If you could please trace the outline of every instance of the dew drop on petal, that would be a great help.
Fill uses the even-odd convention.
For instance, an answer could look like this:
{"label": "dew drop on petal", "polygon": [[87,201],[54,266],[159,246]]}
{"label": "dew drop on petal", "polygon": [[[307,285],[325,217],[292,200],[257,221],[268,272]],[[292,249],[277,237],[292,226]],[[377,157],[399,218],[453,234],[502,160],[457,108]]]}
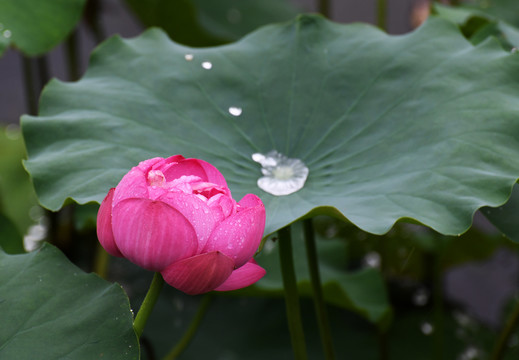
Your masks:
{"label": "dew drop on petal", "polygon": [[186,61],[192,61],[194,57],[193,54],[185,54],[184,58],[185,58]]}
{"label": "dew drop on petal", "polygon": [[262,166],[261,172],[264,176],[258,179],[257,184],[264,191],[276,196],[289,195],[303,188],[306,180],[308,176],[309,170],[301,160],[297,159],[292,159],[276,151],[271,151],[265,155],[260,153],[252,154],[252,160],[258,163]]}
{"label": "dew drop on petal", "polygon": [[202,63],[202,66],[203,68],[208,70],[212,68],[212,63],[208,61],[206,61]]}
{"label": "dew drop on petal", "polygon": [[428,335],[432,334],[434,330],[433,326],[428,322],[425,322],[421,324],[420,329],[423,334]]}
{"label": "dew drop on petal", "polygon": [[238,107],[231,106],[228,110],[230,114],[237,117],[241,115],[242,113],[242,109]]}

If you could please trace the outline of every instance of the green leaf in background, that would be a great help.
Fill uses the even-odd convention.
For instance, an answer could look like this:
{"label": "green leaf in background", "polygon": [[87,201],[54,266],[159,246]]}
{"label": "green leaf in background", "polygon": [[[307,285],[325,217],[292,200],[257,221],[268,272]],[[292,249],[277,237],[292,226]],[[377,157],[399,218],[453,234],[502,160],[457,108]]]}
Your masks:
{"label": "green leaf in background", "polygon": [[[86,75],[77,83],[51,82],[43,92],[39,117],[23,117],[23,129],[29,156],[26,164],[42,204],[52,210],[59,209],[69,197],[80,203],[100,201],[131,167],[148,158],[176,154],[205,159],[221,170],[236,198],[254,192],[264,200],[267,212],[266,235],[304,217],[325,214],[349,220],[365,231],[380,234],[387,232],[397,220],[411,218],[445,234],[460,234],[470,227],[474,211],[484,205],[496,206],[505,202],[519,174],[519,123],[516,116],[519,111],[519,55],[504,52],[496,41],[488,41],[476,47],[467,42],[452,23],[433,18],[413,33],[402,36],[390,36],[371,26],[362,24],[338,25],[317,16],[303,16],[290,23],[265,27],[234,44],[214,48],[194,49],[174,44],[161,30],[151,30],[132,40],[110,39],[96,50]],[[259,189],[256,181],[262,176],[260,166],[250,158],[255,153],[267,153],[272,150],[302,160],[310,170],[304,189],[287,196],[273,196]]]}
{"label": "green leaf in background", "polygon": [[[319,263],[324,299],[329,304],[344,308],[354,312],[383,328],[387,327],[391,319],[391,309],[386,292],[383,279],[379,271],[372,268],[367,268],[353,272],[347,270],[348,261],[347,244],[344,239],[319,239],[316,243],[318,250]],[[272,295],[283,296],[284,292],[283,283],[279,260],[279,253],[277,242],[268,241],[256,259],[260,265],[268,270],[264,278],[251,286],[235,293],[259,296],[264,295]],[[311,285],[301,226],[298,222],[294,227],[293,235],[294,239],[293,253],[296,275],[300,295],[311,297],[313,293]]]}
{"label": "green leaf in background", "polygon": [[146,1],[134,0],[125,0],[135,13],[146,26],[157,26],[165,30],[172,39],[179,43],[194,46],[203,46],[214,45],[236,40],[248,33],[263,25],[274,22],[286,21],[294,17],[298,12],[295,6],[287,0],[251,0],[247,1],[235,0],[182,0],[178,1],[162,0],[150,0]]}
{"label": "green leaf in background", "polygon": [[16,125],[10,125],[6,127],[0,127],[0,212],[2,212],[14,222],[20,234],[25,234],[29,226],[35,223],[35,219],[40,215],[41,209],[38,205],[36,195],[29,176],[22,165],[22,161],[25,157],[25,149],[20,130]]}
{"label": "green leaf in background", "polygon": [[519,27],[519,2],[515,0],[476,0],[474,4],[467,4],[463,7],[470,8],[480,10],[480,11],[495,17],[501,19],[514,26]]}
{"label": "green leaf in background", "polygon": [[514,242],[519,243],[519,190],[517,185],[516,185],[508,202],[500,207],[495,208],[485,207],[482,212],[490,221],[491,223],[505,235]]}
{"label": "green leaf in background", "polygon": [[0,213],[0,251],[2,250],[9,254],[19,254],[25,252],[23,244],[23,238],[16,227],[14,223],[7,217],[4,214]]}
{"label": "green leaf in background", "polygon": [[119,285],[110,284],[93,274],[86,274],[67,260],[61,252],[52,246],[47,244],[37,251],[23,255],[7,255],[0,251],[0,312],[2,316],[2,325],[0,329],[0,358],[4,359],[31,360],[36,358],[47,359],[117,359],[126,360],[139,358],[139,346],[132,324],[132,317],[127,296]]}
{"label": "green leaf in background", "polygon": [[15,46],[27,55],[32,56],[44,54],[60,43],[72,30],[79,21],[86,0],[54,0],[50,1],[32,0],[2,0],[0,3],[0,39],[0,56],[7,43]]}
{"label": "green leaf in background", "polygon": [[[463,6],[452,7],[437,3],[433,3],[433,12],[440,17],[441,17],[457,24],[468,39],[474,44],[478,44],[492,36],[497,38],[503,45],[508,50],[514,47],[519,47],[519,30],[517,21],[512,25],[503,20],[501,17],[493,15],[492,12],[487,12],[485,7]],[[509,13],[514,13],[513,10]]]}

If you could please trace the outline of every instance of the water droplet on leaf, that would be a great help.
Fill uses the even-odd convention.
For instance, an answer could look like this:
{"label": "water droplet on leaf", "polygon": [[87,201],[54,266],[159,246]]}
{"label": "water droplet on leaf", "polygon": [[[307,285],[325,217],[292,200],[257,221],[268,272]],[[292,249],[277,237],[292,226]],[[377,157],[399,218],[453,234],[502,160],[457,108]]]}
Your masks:
{"label": "water droplet on leaf", "polygon": [[288,195],[302,189],[308,176],[309,170],[301,160],[297,159],[292,159],[275,151],[271,151],[265,155],[258,153],[252,154],[253,161],[258,162],[262,167],[261,171],[264,176],[258,179],[257,184],[261,189],[273,195],[278,196]]}
{"label": "water droplet on leaf", "polygon": [[11,31],[7,29],[2,32],[4,33],[2,33],[5,38],[10,38],[12,35]]}
{"label": "water droplet on leaf", "polygon": [[186,61],[192,61],[194,57],[193,54],[185,54],[184,58],[185,58]]}
{"label": "water droplet on leaf", "polygon": [[228,110],[231,115],[236,116],[236,117],[241,115],[242,113],[242,109],[238,107],[231,106]]}
{"label": "water droplet on leaf", "polygon": [[202,63],[202,66],[203,68],[208,70],[212,68],[212,63],[208,61],[206,61]]}

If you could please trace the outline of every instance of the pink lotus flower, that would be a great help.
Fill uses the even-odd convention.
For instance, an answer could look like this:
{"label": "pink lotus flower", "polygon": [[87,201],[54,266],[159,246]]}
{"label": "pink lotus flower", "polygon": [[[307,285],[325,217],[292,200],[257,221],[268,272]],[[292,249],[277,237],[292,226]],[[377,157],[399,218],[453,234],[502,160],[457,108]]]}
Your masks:
{"label": "pink lotus flower", "polygon": [[168,284],[188,294],[201,294],[212,290],[225,291],[246,287],[263,277],[266,272],[252,258],[256,251],[263,235],[265,223],[265,210],[262,202],[256,195],[248,194],[237,203],[233,198],[222,174],[212,164],[196,159],[186,159],[179,154],[166,159],[154,158],[142,162],[123,177],[117,187],[110,190],[100,206],[97,218],[97,234],[100,242],[107,252],[114,256],[123,257],[148,270],[160,272]]}

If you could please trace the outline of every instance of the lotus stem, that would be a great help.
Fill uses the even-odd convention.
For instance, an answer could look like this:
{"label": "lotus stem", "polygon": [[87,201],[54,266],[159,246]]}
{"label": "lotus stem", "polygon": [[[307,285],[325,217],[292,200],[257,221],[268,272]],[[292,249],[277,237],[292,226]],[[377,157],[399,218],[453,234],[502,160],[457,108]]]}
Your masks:
{"label": "lotus stem", "polygon": [[104,249],[98,241],[96,248],[95,259],[94,257],[93,271],[98,274],[101,278],[105,279],[107,278],[109,259],[110,261],[110,256]]}
{"label": "lotus stem", "polygon": [[306,250],[308,264],[316,314],[318,324],[324,353],[327,360],[335,360],[335,355],[334,348],[330,328],[326,306],[322,289],[322,285],[320,277],[318,259],[313,224],[311,219],[307,219],[303,221],[304,229],[304,234]]}
{"label": "lotus stem", "polygon": [[291,231],[289,226],[278,231],[279,239],[279,249],[281,268],[285,295],[286,311],[288,324],[295,360],[307,360],[307,356],[305,340],[302,323],[297,285],[294,267],[292,247]]}
{"label": "lotus stem", "polygon": [[173,360],[177,358],[187,347],[191,341],[194,336],[208,309],[213,296],[206,294],[202,299],[195,315],[188,328],[180,340],[170,352],[170,353],[163,358],[163,360]]}
{"label": "lotus stem", "polygon": [[323,15],[328,18],[331,18],[331,13],[330,0],[320,0],[319,3],[319,12]]}
{"label": "lotus stem", "polygon": [[495,347],[493,351],[491,359],[494,360],[498,360],[502,359],[505,353],[506,347],[512,334],[514,330],[517,326],[519,322],[519,302],[517,302],[513,311],[511,315],[508,319],[506,324],[504,328],[500,334]]}
{"label": "lotus stem", "polygon": [[387,6],[387,0],[377,0],[377,25],[380,29],[388,31],[387,30],[386,18]]}
{"label": "lotus stem", "polygon": [[140,338],[150,315],[155,305],[160,293],[164,283],[164,281],[161,274],[157,272],[154,275],[152,282],[144,300],[133,323],[134,330],[138,337]]}

